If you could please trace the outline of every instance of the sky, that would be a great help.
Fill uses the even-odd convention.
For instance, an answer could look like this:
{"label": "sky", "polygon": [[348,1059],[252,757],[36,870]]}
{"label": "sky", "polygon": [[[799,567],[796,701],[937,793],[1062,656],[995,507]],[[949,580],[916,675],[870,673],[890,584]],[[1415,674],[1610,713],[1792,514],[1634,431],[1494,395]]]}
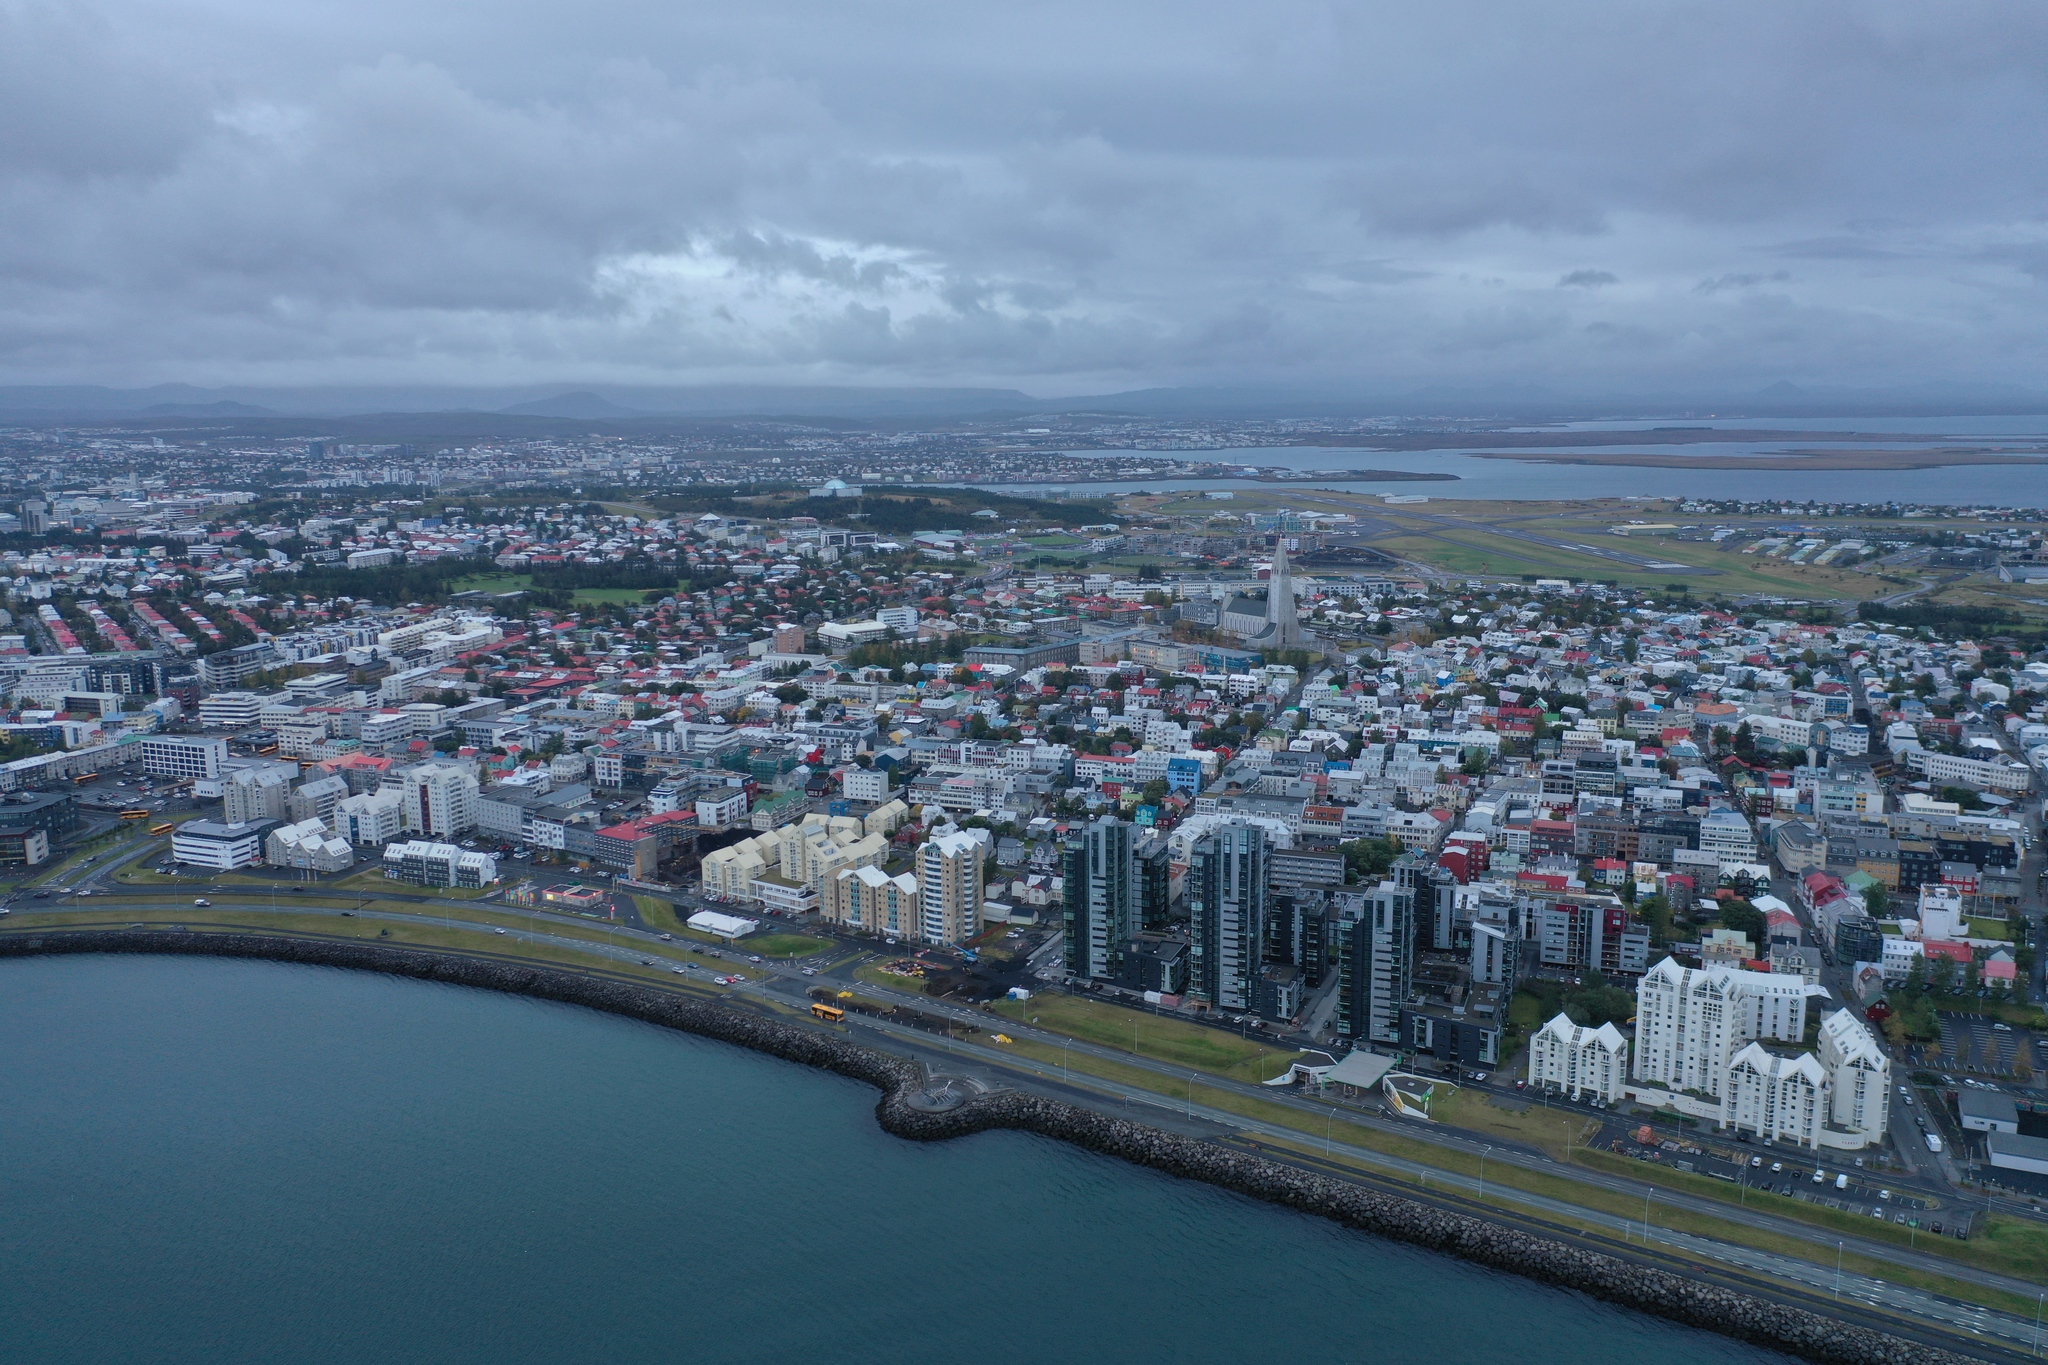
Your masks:
{"label": "sky", "polygon": [[2035,388],[2048,358],[2048,9],[2029,3],[1748,3],[1197,0],[976,4],[731,0],[293,0],[0,0],[0,383],[815,383],[1008,386],[1053,396],[1166,385],[1317,386],[1343,391],[1748,392],[1782,380],[1803,386]]}

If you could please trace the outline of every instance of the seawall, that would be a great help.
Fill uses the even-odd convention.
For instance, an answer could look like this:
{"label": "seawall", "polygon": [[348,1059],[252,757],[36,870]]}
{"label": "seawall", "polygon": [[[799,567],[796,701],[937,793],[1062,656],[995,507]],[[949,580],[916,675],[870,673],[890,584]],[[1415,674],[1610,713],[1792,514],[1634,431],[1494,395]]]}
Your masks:
{"label": "seawall", "polygon": [[1058,1101],[1011,1090],[938,1111],[914,1103],[926,1080],[921,1065],[833,1035],[647,987],[556,970],[396,947],[239,934],[203,934],[176,931],[76,930],[0,935],[0,957],[112,952],[245,958],[355,969],[514,993],[593,1008],[737,1045],[867,1082],[882,1091],[876,1114],[884,1130],[909,1140],[943,1140],[992,1129],[1014,1129],[1050,1137],[1173,1175],[1200,1181],[1370,1232],[1828,1365],[1966,1365],[1969,1357],[1527,1233]]}

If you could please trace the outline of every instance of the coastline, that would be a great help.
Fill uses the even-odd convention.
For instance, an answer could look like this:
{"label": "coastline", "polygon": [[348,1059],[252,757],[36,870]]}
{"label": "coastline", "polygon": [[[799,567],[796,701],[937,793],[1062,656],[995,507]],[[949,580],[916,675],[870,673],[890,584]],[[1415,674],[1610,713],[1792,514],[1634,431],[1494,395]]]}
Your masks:
{"label": "coastline", "polygon": [[1005,1090],[951,1105],[933,1104],[925,1095],[923,1066],[840,1037],[648,987],[551,969],[388,946],[285,938],[259,934],[73,929],[0,936],[0,957],[117,953],[240,958],[364,970],[575,1004],[706,1037],[867,1082],[882,1092],[875,1113],[884,1131],[909,1140],[938,1141],[999,1128],[1032,1132],[1180,1177],[1200,1181],[1365,1231],[1564,1288],[1666,1319],[1830,1365],[1902,1365],[1906,1362],[1964,1362],[1969,1357],[1525,1233],[1489,1220],[1437,1208],[1051,1099]]}

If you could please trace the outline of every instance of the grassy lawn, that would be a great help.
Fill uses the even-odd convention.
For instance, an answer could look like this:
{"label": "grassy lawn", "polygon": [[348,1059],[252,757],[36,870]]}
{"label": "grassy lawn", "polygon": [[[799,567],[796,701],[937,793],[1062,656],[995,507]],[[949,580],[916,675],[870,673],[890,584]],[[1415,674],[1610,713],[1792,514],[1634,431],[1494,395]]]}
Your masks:
{"label": "grassy lawn", "polygon": [[1044,1029],[1196,1070],[1254,1083],[1273,1077],[1296,1053],[1255,1039],[1229,1037],[1227,1032],[1133,1010],[1100,1001],[1043,992],[1025,1001],[1006,999],[992,1003],[991,1009],[1002,1017],[1031,1022]]}
{"label": "grassy lawn", "polygon": [[1545,1022],[1542,1016],[1542,1002],[1534,995],[1525,991],[1517,991],[1510,1003],[1509,1019],[1512,1024],[1527,1032],[1535,1031]]}
{"label": "grassy lawn", "polygon": [[684,927],[671,902],[657,897],[636,894],[632,896],[633,902],[644,923],[658,931],[676,934],[686,934],[690,932]]}
{"label": "grassy lawn", "polygon": [[710,973],[692,974],[697,980],[677,976],[666,966],[649,967],[582,952],[567,946],[493,934],[488,928],[458,921],[451,925],[438,920],[400,923],[218,907],[199,911],[129,911],[116,913],[16,914],[5,922],[11,931],[39,928],[125,927],[130,924],[188,924],[207,932],[193,921],[197,918],[231,929],[276,930],[411,946],[480,950],[528,959],[547,965],[622,972],[674,987],[706,987]]}
{"label": "grassy lawn", "polygon": [[854,975],[856,982],[915,995],[923,993],[924,979],[905,977],[884,971],[879,964],[869,963],[855,968]]}
{"label": "grassy lawn", "polygon": [[788,933],[771,933],[746,937],[736,946],[764,957],[783,958],[808,956],[831,947],[830,941],[805,935]]}
{"label": "grassy lawn", "polygon": [[[533,587],[531,574],[492,573],[467,576],[451,584],[451,591],[478,591],[501,593],[524,590]],[[579,589],[574,594],[574,601],[603,604],[641,604],[648,589]]]}
{"label": "grassy lawn", "polygon": [[1533,1104],[1520,1113],[1496,1104],[1490,1096],[1468,1088],[1437,1096],[1432,1112],[1439,1121],[1465,1130],[1497,1136],[1542,1150],[1556,1160],[1565,1160],[1567,1141],[1576,1154],[1590,1134],[1598,1132],[1598,1124],[1589,1119]]}
{"label": "grassy lawn", "polygon": [[482,899],[494,894],[495,888],[434,888],[414,886],[384,877],[381,866],[372,865],[323,884],[337,890],[374,894],[401,891],[405,894],[431,896],[462,900]]}

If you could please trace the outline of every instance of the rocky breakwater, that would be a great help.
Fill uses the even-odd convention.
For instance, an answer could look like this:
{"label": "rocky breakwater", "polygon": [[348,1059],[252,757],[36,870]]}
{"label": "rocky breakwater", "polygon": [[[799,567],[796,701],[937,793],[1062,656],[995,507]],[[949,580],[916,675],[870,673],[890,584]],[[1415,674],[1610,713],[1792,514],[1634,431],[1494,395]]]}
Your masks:
{"label": "rocky breakwater", "polygon": [[1968,1365],[1969,1357],[1538,1236],[1481,1218],[1472,1217],[1046,1098],[1010,1091],[979,1098],[946,1113],[928,1113],[886,1096],[878,1112],[887,1130],[908,1138],[944,1139],[997,1127],[1030,1131],[1187,1179],[1198,1180],[1355,1228],[1580,1292],[1680,1323],[1833,1365]]}
{"label": "rocky breakwater", "polygon": [[1187,1179],[1198,1180],[1365,1231],[1581,1292],[1616,1304],[1830,1365],[1969,1365],[1963,1356],[1507,1227],[1043,1097],[1008,1090],[976,1095],[932,1087],[920,1064],[828,1034],[646,986],[543,968],[394,947],[233,934],[91,930],[0,934],[0,957],[105,952],[236,957],[357,969],[520,994],[594,1008],[730,1043],[867,1082],[882,1090],[876,1116],[886,1131],[911,1140],[944,1140],[993,1129],[1027,1131]]}

